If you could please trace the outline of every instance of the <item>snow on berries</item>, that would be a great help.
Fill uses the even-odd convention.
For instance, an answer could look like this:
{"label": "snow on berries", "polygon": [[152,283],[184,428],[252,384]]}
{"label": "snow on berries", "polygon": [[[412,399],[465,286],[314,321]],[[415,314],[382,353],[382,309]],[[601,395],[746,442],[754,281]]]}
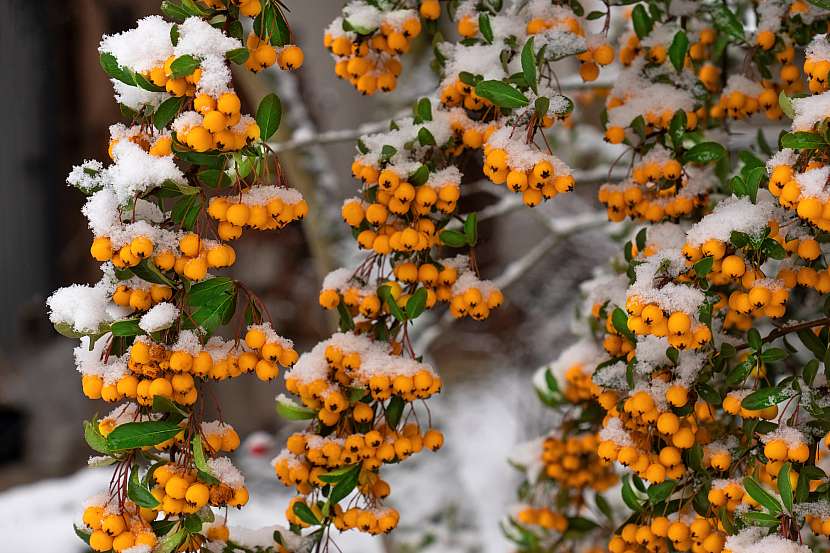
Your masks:
{"label": "snow on berries", "polygon": [[401,56],[409,51],[411,43],[422,31],[422,17],[425,21],[434,20],[440,13],[438,2],[422,4],[420,10],[406,8],[398,9],[393,5],[355,0],[345,5],[340,16],[331,23],[324,33],[324,46],[330,51],[335,62],[335,74],[340,78],[348,81],[360,94],[371,95],[378,91],[389,92],[395,90],[402,68]]}

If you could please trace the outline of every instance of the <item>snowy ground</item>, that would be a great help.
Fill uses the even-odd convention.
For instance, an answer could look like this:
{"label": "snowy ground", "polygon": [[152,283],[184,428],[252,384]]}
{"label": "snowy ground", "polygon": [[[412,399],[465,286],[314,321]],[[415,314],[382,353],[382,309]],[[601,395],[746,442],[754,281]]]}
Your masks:
{"label": "snowy ground", "polygon": [[[426,452],[403,464],[383,469],[392,486],[392,504],[401,511],[401,528],[396,537],[408,543],[422,542],[428,533],[430,539],[429,553],[464,553],[474,550],[486,552],[504,551],[507,547],[497,524],[514,497],[515,473],[505,462],[512,446],[520,439],[519,404],[531,397],[529,381],[517,384],[515,371],[506,371],[504,376],[467,383],[455,393],[442,394],[436,398],[433,415],[446,436],[446,447],[436,454]],[[0,533],[5,551],[30,551],[32,537],[37,535],[38,553],[73,553],[84,551],[72,528],[72,523],[78,519],[84,499],[107,486],[110,476],[106,469],[88,469],[62,479],[47,480],[0,493]],[[237,460],[253,489],[251,501],[243,510],[230,512],[230,524],[253,528],[285,523],[283,512],[290,495],[271,476],[267,461],[270,454]],[[344,553],[380,553],[384,550],[381,540],[351,532],[335,538]]]}

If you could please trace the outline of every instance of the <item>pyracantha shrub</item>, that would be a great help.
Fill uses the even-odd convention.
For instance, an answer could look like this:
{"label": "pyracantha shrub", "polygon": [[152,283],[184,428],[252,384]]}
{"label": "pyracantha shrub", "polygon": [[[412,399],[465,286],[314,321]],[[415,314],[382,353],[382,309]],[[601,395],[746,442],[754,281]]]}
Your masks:
{"label": "pyracantha shrub", "polygon": [[[828,7],[819,2],[743,2],[705,3],[672,1],[662,4],[637,2],[630,10],[631,29],[620,36],[620,73],[606,98],[605,140],[623,145],[630,160],[624,179],[601,185],[598,195],[612,222],[630,221],[623,250],[610,267],[582,286],[584,300],[576,320],[583,330],[579,341],[537,374],[534,384],[542,401],[555,410],[556,431],[524,447],[513,461],[527,473],[520,504],[505,523],[505,532],[523,551],[606,550],[612,553],[676,551],[748,553],[758,551],[826,551],[827,486],[825,435],[830,428],[826,413],[827,378],[822,369],[830,339],[824,295],[830,292],[830,279],[823,256],[827,201],[826,78]],[[792,129],[779,135],[779,151],[773,154],[762,129],[785,117],[792,119]],[[755,146],[731,140],[730,133],[758,136]],[[621,479],[621,488],[609,490],[605,470]]]}
{"label": "pyracantha shrub", "polygon": [[[355,268],[340,268],[324,278],[319,297],[321,307],[338,312],[341,331],[303,355],[285,376],[286,390],[300,399],[278,398],[278,411],[288,418],[310,421],[304,431],[292,434],[273,464],[279,481],[299,492],[285,513],[296,530],[307,528],[323,542],[334,528],[378,534],[393,531],[403,514],[383,503],[392,490],[382,476],[384,465],[402,462],[425,449],[438,450],[445,439],[433,426],[426,400],[441,390],[441,376],[413,349],[410,326],[426,310],[447,309],[453,318],[485,319],[502,304],[503,294],[493,282],[480,277],[475,259],[478,231],[478,214],[458,210],[464,182],[483,176],[532,207],[574,188],[572,170],[553,153],[542,131],[569,118],[574,102],[558,92],[552,62],[579,55],[586,81],[596,77],[597,63],[609,64],[615,56],[602,35],[588,35],[584,20],[567,7],[539,1],[503,5],[499,2],[349,2],[326,32],[325,43],[335,57],[337,75],[349,79],[359,91],[391,90],[402,67],[398,58],[419,34],[432,35],[439,84],[432,95],[417,99],[411,116],[392,120],[389,130],[360,137],[351,170],[357,182],[357,194],[343,203],[341,214],[366,258]],[[458,41],[444,41],[435,29],[444,6],[462,36]]]}
{"label": "pyracantha shrub", "polygon": [[[231,425],[224,421],[211,388],[215,382],[251,373],[268,382],[299,359],[291,342],[275,333],[264,305],[243,283],[211,273],[233,265],[237,255],[230,243],[246,229],[275,230],[306,215],[307,207],[300,193],[281,184],[278,163],[265,142],[276,132],[281,112],[279,97],[266,95],[253,116],[244,113],[242,101],[233,88],[230,64],[241,64],[255,72],[277,63],[286,70],[302,65],[302,52],[293,44],[281,3],[271,0],[163,3],[165,15],[145,17],[131,30],[102,38],[99,49],[101,66],[111,78],[125,122],[110,127],[109,164],[89,160],[73,169],[67,181],[88,196],[83,210],[94,238],[89,252],[102,266],[103,278],[93,286],[75,285],[60,289],[49,298],[50,317],[59,333],[81,339],[74,356],[84,395],[116,405],[110,413],[83,424],[86,443],[100,455],[90,459],[90,466],[114,466],[109,489],[87,501],[77,533],[92,550],[137,553],[203,550],[203,546],[236,551],[225,522],[227,508],[244,506],[250,497],[242,475],[223,454],[235,451],[241,440]],[[213,334],[236,319],[232,326],[248,340],[226,340]],[[296,539],[285,529],[285,538],[274,536],[276,550]],[[204,420],[207,409],[220,413],[219,421]]]}

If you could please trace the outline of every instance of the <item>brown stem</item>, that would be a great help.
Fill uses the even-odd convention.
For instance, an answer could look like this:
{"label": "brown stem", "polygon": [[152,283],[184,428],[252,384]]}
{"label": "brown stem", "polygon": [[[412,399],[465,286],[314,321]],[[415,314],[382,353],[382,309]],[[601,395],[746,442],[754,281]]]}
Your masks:
{"label": "brown stem", "polygon": [[[762,343],[768,343],[778,338],[791,333],[820,326],[830,325],[830,317],[825,317],[823,318],[788,326],[777,328],[770,332],[767,336],[762,339]],[[736,347],[736,351],[740,351],[749,347],[749,343],[744,343]]]}

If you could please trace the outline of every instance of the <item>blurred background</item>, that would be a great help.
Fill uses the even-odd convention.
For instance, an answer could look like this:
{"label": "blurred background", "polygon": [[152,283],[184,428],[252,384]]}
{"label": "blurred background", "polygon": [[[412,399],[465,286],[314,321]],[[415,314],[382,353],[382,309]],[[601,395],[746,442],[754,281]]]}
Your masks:
{"label": "blurred background", "polygon": [[[82,438],[81,421],[109,407],[84,399],[72,360],[75,341],[59,336],[49,324],[44,301],[54,289],[72,283],[93,283],[101,275],[88,253],[91,235],[80,212],[83,196],[64,182],[70,168],[86,159],[105,159],[109,125],[121,120],[109,81],[99,67],[97,48],[101,35],[127,30],[141,17],[158,12],[159,0],[3,0],[0,4],[0,67],[4,67],[0,106],[4,106],[0,139],[0,382],[0,526],[6,543],[38,536],[38,551],[83,551],[70,523],[79,517],[81,502],[107,484],[106,470],[84,468],[90,452]],[[594,183],[602,179],[615,152],[604,149],[595,125],[604,99],[594,91],[575,91],[582,124],[553,131],[555,153],[587,175],[579,189],[531,211],[505,199],[505,189],[469,179],[461,209],[483,214],[477,256],[482,276],[502,284],[507,300],[486,322],[456,322],[441,314],[420,320],[417,347],[445,378],[444,392],[431,400],[434,423],[446,433],[446,448],[387,470],[393,489],[391,503],[402,511],[401,530],[391,538],[339,537],[343,551],[507,551],[510,545],[501,537],[498,524],[514,499],[519,476],[506,461],[515,445],[545,432],[551,424],[531,388],[531,374],[571,342],[570,323],[580,283],[614,251],[596,208]],[[262,95],[275,90],[283,98],[283,123],[276,140],[288,182],[309,198],[312,210],[303,225],[295,224],[278,233],[245,233],[232,274],[250,285],[267,303],[279,333],[295,340],[299,352],[307,350],[334,330],[334,321],[318,306],[317,295],[324,274],[340,266],[353,266],[361,257],[339,216],[340,204],[357,189],[349,170],[358,128],[375,131],[388,127],[389,118],[409,110],[414,99],[434,91],[438,79],[429,66],[432,55],[426,40],[404,57],[404,74],[395,93],[364,98],[334,75],[332,60],[322,46],[323,30],[343,7],[340,0],[288,0],[289,21],[306,58],[300,72],[237,75],[237,90],[250,111]],[[253,502],[230,521],[248,526],[283,523],[288,494],[274,478],[269,462],[285,436],[297,428],[275,416],[274,396],[282,390],[281,380],[267,385],[253,378],[240,378],[218,387],[225,416],[246,440],[236,459],[251,483]],[[477,160],[471,159],[468,174],[478,174]],[[563,65],[564,76],[575,73]]]}

